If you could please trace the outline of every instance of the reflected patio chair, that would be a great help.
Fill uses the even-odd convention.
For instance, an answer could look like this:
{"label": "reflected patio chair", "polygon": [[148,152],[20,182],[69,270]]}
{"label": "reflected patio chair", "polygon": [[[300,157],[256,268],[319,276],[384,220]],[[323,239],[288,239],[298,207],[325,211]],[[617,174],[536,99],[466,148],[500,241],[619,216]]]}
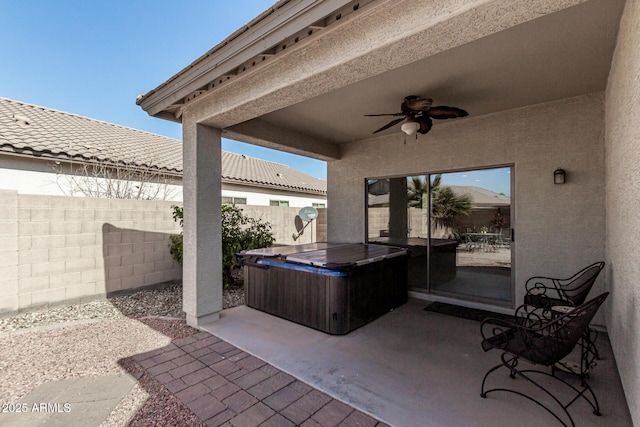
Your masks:
{"label": "reflected patio chair", "polygon": [[[549,372],[533,369],[521,369],[518,365],[520,360],[546,367],[552,367],[571,353],[587,330],[591,320],[609,293],[604,293],[582,305],[561,312],[546,308],[523,305],[516,310],[516,317],[514,321],[488,318],[481,324],[482,346],[485,351],[497,349],[502,351],[501,363],[489,370],[483,378],[481,389],[481,397],[486,398],[488,393],[499,391],[510,392],[524,397],[537,404],[552,415],[565,426],[576,426],[567,408],[582,397],[591,406],[595,415],[600,415],[599,404],[593,391],[586,381],[585,376],[580,376],[580,385],[577,386],[557,376],[554,369]],[[510,379],[521,378],[531,383],[541,391],[540,396],[530,396],[518,389],[518,383],[512,383],[514,388],[487,388],[487,380],[490,375],[503,367],[508,370]],[[576,394],[566,402],[562,401],[543,385],[550,382],[544,378],[550,378],[557,381],[560,387],[566,387],[567,391]],[[561,417],[563,411],[566,417]],[[537,382],[534,378],[541,378]],[[551,409],[557,405],[556,410]]]}
{"label": "reflected patio chair", "polygon": [[465,234],[463,238],[462,239],[465,246],[463,247],[469,252],[473,252],[476,248],[477,250],[477,243],[473,241],[472,237],[468,234]]}
{"label": "reflected patio chair", "polygon": [[511,230],[507,229],[508,230],[505,235],[502,229],[500,229],[498,235],[496,239],[496,243],[498,247],[503,248],[509,248],[510,246],[511,239],[510,235],[510,231]]}

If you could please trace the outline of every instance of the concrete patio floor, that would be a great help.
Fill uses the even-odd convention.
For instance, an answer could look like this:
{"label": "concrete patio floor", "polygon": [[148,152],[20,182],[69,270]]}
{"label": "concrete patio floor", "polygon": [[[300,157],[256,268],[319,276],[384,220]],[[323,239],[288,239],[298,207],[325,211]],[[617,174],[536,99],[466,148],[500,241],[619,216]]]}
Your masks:
{"label": "concrete patio floor", "polygon": [[[207,328],[209,332],[331,396],[393,426],[462,426],[515,425],[524,426],[560,425],[557,420],[533,403],[515,394],[496,392],[484,399],[480,397],[481,382],[486,371],[500,362],[500,352],[494,350],[484,353],[480,346],[479,322],[425,311],[426,301],[412,299],[404,306],[345,336],[331,336],[244,306],[223,311],[221,318]],[[589,382],[599,400],[602,417],[595,416],[588,405],[580,399],[569,408],[577,426],[632,426],[631,420],[607,335],[600,333],[597,343],[601,358],[592,372]],[[492,384],[527,385],[521,380],[510,380],[506,372],[498,372],[491,377]],[[561,390],[557,396],[569,396]]]}

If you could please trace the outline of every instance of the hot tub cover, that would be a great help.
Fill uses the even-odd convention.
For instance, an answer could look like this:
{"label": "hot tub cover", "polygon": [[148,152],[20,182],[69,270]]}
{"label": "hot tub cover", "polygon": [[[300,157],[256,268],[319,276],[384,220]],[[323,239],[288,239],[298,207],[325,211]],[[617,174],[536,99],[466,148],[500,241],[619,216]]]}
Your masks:
{"label": "hot tub cover", "polygon": [[407,249],[393,246],[371,244],[349,243],[310,243],[301,245],[274,247],[242,251],[239,255],[262,258],[276,258],[287,262],[331,269],[346,269],[371,263],[398,256],[403,256],[407,254]]}
{"label": "hot tub cover", "polygon": [[315,243],[310,243],[298,245],[282,246],[274,246],[266,248],[244,250],[239,253],[242,255],[253,256],[267,258],[285,258],[289,255],[303,252],[319,250],[334,247],[348,245],[344,243],[337,243],[317,242]]}

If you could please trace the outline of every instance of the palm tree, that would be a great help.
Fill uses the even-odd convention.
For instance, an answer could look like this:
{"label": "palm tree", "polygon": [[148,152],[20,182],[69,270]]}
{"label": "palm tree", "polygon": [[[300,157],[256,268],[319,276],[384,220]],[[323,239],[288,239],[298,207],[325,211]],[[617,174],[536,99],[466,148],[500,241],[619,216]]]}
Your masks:
{"label": "palm tree", "polygon": [[428,193],[429,186],[427,184],[425,179],[424,181],[419,177],[414,177],[411,177],[413,185],[407,188],[407,202],[409,207],[419,208],[422,209],[423,205],[423,201],[425,197]]}
{"label": "palm tree", "polygon": [[[454,219],[461,215],[469,215],[472,209],[472,199],[470,195],[466,194],[457,195],[449,186],[440,186],[440,180],[437,179],[437,186],[435,179],[431,192],[431,218],[437,227],[450,227]],[[440,177],[439,174],[436,178]]]}
{"label": "palm tree", "polygon": [[427,193],[430,189],[431,195],[431,218],[437,227],[446,227],[451,226],[452,222],[457,216],[470,214],[472,207],[472,198],[468,194],[456,195],[450,187],[441,185],[442,174],[437,174],[430,185],[418,177],[412,177],[412,187],[408,188],[407,192],[408,204],[411,207],[422,208]]}

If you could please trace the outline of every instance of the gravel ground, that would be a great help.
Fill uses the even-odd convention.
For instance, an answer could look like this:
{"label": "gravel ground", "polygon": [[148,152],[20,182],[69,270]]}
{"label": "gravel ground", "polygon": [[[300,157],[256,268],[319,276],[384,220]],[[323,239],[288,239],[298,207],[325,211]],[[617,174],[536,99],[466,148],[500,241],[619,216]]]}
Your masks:
{"label": "gravel ground", "polygon": [[[163,289],[139,292],[90,303],[22,314],[0,320],[0,403],[14,403],[41,384],[51,381],[128,373],[140,377],[137,383],[101,425],[107,427],[128,425],[135,426],[180,425],[199,426],[204,425],[185,406],[154,379],[146,375],[143,369],[129,357],[167,345],[173,340],[199,332],[186,324],[182,307],[182,287],[177,284]],[[242,287],[231,287],[224,291],[224,309],[244,304],[244,293]]]}
{"label": "gravel ground", "polygon": [[[177,283],[162,289],[143,291],[88,303],[23,313],[10,317],[0,319],[0,338],[3,332],[10,332],[35,327],[45,327],[52,324],[57,326],[62,322],[98,319],[120,319],[126,317],[138,318],[153,316],[185,319],[185,314],[182,310],[182,286]],[[244,304],[244,291],[242,286],[230,286],[225,289],[223,295],[223,308],[229,308]]]}

